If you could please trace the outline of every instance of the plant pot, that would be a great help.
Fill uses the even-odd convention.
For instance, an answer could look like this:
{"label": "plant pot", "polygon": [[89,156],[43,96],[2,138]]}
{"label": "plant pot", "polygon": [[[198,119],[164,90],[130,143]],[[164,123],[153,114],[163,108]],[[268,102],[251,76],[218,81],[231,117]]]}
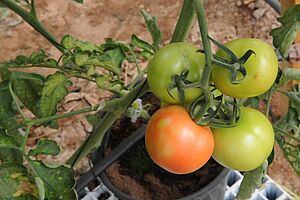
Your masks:
{"label": "plant pot", "polygon": [[[229,171],[227,168],[222,167],[219,171],[217,175],[208,183],[204,186],[191,193],[179,198],[169,198],[171,199],[190,200],[194,199],[201,200],[223,200],[225,194],[227,182],[227,175]],[[139,199],[141,198],[136,198],[124,192],[119,188],[113,184],[107,173],[108,169],[99,175],[102,181],[111,192],[113,192],[116,197],[123,200],[128,200]],[[104,158],[107,146],[108,146],[110,138],[110,132],[108,132],[104,138],[101,147],[94,153],[93,158],[93,162],[97,162],[97,160]],[[183,176],[187,176],[188,177],[193,175],[173,175],[173,174],[168,175],[174,180],[178,176],[179,178],[183,178]],[[165,170],[160,169],[164,174],[169,172],[163,171]],[[161,198],[155,197],[156,200],[160,200]],[[139,143],[144,143],[143,139]],[[201,169],[196,172],[197,173],[199,171],[201,171]],[[207,173],[213,173],[212,171]],[[144,199],[150,199],[149,197]],[[125,154],[122,156],[126,156]],[[162,199],[166,199],[165,197]],[[155,166],[158,168],[160,167]],[[145,131],[145,125],[144,128]],[[131,147],[134,148],[136,147]]]}

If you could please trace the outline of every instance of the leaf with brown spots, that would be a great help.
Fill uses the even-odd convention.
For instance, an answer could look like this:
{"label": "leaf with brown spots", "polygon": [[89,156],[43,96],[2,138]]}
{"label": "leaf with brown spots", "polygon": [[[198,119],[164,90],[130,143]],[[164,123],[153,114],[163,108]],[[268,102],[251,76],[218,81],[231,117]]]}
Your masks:
{"label": "leaf with brown spots", "polygon": [[5,163],[0,166],[0,199],[7,200],[5,199],[16,200],[34,200],[38,199],[38,191],[36,186],[34,182],[29,179],[26,168],[20,165],[11,164]]}

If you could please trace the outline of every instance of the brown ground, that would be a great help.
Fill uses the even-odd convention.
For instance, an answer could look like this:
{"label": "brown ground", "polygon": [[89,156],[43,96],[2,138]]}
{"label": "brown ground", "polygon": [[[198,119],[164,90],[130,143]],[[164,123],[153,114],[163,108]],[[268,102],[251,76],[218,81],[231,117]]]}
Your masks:
{"label": "brown ground", "polygon": [[[137,0],[133,1],[123,0],[86,0],[84,6],[68,0],[63,1],[59,0],[45,1],[47,0],[37,1],[38,10],[38,14],[41,20],[57,38],[62,38],[63,35],[68,34],[80,39],[89,40],[98,43],[102,42],[105,37],[112,37],[119,40],[129,40],[132,33],[136,34],[145,39],[150,40],[150,36],[147,32],[146,27],[140,14],[138,9],[144,9],[152,13],[158,18],[158,22],[164,34],[164,41],[167,42],[171,35],[180,9],[181,1],[175,0]],[[207,13],[210,32],[210,35],[219,41],[224,42],[237,37],[256,37],[271,42],[268,32],[278,24],[275,22],[276,14],[263,0],[209,0],[207,4]],[[59,56],[59,52],[53,47],[43,38],[25,23],[20,23],[18,18],[11,14],[9,16],[0,21],[0,61],[8,60],[19,54],[28,54],[41,48],[52,54],[55,58]],[[59,130],[50,130],[42,128],[36,128],[31,136],[31,142],[29,146],[35,143],[37,138],[45,135],[58,141],[62,147],[63,151],[55,160],[63,162],[70,156],[72,152],[84,139],[91,128],[82,117],[84,116],[81,116],[61,121]],[[70,111],[77,108],[95,104],[108,96],[108,94],[98,91],[93,84],[88,84],[84,81],[75,80],[76,86],[82,88],[80,93],[70,93],[60,108],[63,111]],[[269,171],[270,176],[279,183],[300,195],[300,180],[285,161],[282,155],[276,147],[276,158]],[[198,31],[198,27],[195,25],[192,30],[189,40],[197,44],[200,44]],[[87,162],[84,162],[82,166],[87,166]],[[127,75],[133,75],[130,70]],[[50,71],[44,70],[46,73]]]}

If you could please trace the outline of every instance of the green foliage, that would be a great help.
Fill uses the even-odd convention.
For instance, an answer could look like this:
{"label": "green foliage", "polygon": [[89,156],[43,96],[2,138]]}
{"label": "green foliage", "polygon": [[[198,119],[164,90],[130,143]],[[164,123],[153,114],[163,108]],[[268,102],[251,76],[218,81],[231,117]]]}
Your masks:
{"label": "green foliage", "polygon": [[9,82],[5,81],[1,83],[0,84],[0,129],[1,127],[4,129],[9,129],[13,127],[16,122],[15,112],[14,111],[12,105],[13,100],[9,90]]}
{"label": "green foliage", "polygon": [[23,157],[22,152],[18,149],[12,149],[5,147],[6,148],[0,147],[0,166],[4,163],[13,163],[18,165],[22,165],[23,163]]}
{"label": "green foliage", "polygon": [[131,39],[131,43],[132,45],[137,47],[143,50],[141,51],[140,56],[141,56],[146,59],[148,60],[152,58],[151,57],[155,54],[154,53],[156,50],[153,45],[151,45],[147,42],[139,38],[135,35],[132,35]]}
{"label": "green foliage", "polygon": [[109,75],[101,75],[96,78],[96,83],[99,88],[110,91],[114,93],[120,95],[118,96],[122,96],[123,93],[125,93],[124,88],[123,82],[117,79],[113,80],[113,78]]}
{"label": "green foliage", "polygon": [[273,38],[273,45],[277,48],[278,48],[281,55],[285,58],[288,56],[288,52],[290,47],[294,40],[298,31],[300,28],[300,5],[294,5],[294,6],[290,8],[286,11],[282,17],[278,18],[278,20],[281,24],[282,26],[278,28],[273,29],[270,34]]}
{"label": "green foliage", "polygon": [[77,196],[74,190],[75,182],[75,178],[74,180],[75,175],[74,171],[69,167],[62,165],[54,166],[48,165],[42,162],[43,161],[38,161],[28,160],[29,164],[33,171],[34,176],[39,178],[39,182],[38,180],[39,186],[37,187],[43,188],[44,186],[45,196],[48,199],[64,200],[67,199],[77,199]]}
{"label": "green foliage", "polygon": [[152,37],[153,42],[152,45],[156,52],[158,50],[162,39],[163,35],[158,26],[156,17],[155,17],[143,10],[142,9],[142,14],[147,25],[147,27]]}
{"label": "green foliage", "polygon": [[56,166],[47,165],[40,161],[34,161],[27,158],[31,173],[29,173],[27,169],[18,162],[7,162],[0,164],[0,199],[32,200],[37,199],[77,199],[77,196],[74,190],[75,181],[73,177],[75,176],[74,172],[71,168],[62,165]]}
{"label": "green foliage", "polygon": [[275,138],[280,147],[283,151],[286,158],[297,173],[300,177],[300,138],[300,106],[299,108],[300,102],[300,95],[298,85],[296,85],[289,91],[284,92],[289,98],[289,107],[288,111],[275,125],[275,130],[276,136]]}
{"label": "green foliage", "polygon": [[86,118],[89,123],[94,127],[98,124],[100,123],[100,117],[98,113],[96,114],[90,114],[86,115]]}
{"label": "green foliage", "polygon": [[22,103],[37,116],[39,116],[39,107],[37,106],[41,98],[41,91],[43,87],[45,80],[44,76],[37,74],[14,71],[11,75],[10,79],[13,84],[14,91],[17,96]]}
{"label": "green foliage", "polygon": [[64,65],[68,67],[73,68],[77,67],[80,72],[86,73],[92,67],[100,67],[105,69],[115,74],[121,74],[121,66],[122,62],[125,58],[125,54],[122,48],[119,44],[114,42],[112,46],[112,40],[107,40],[105,44],[98,46],[92,43],[85,41],[76,40],[71,36],[67,35],[63,37],[61,44],[71,52],[65,54],[63,59]]}
{"label": "green foliage", "polygon": [[266,160],[261,166],[253,170],[246,172],[245,171],[244,177],[242,182],[238,193],[236,199],[239,200],[243,200],[250,199],[252,195],[252,194],[255,190],[257,188],[261,186],[263,178],[265,174],[266,169],[268,165],[268,163]]}
{"label": "green foliage", "polygon": [[31,200],[40,199],[37,197],[39,197],[37,189],[35,183],[28,177],[28,173],[25,167],[11,163],[8,163],[0,165],[0,199],[7,200],[5,199],[14,200]]}
{"label": "green foliage", "polygon": [[35,149],[30,150],[28,154],[30,156],[34,156],[42,154],[45,155],[50,155],[55,156],[59,154],[60,152],[60,148],[58,144],[55,141],[46,139],[40,139]]}
{"label": "green foliage", "polygon": [[58,64],[54,59],[49,58],[49,55],[46,54],[45,51],[41,50],[38,51],[33,53],[29,56],[20,55],[18,56],[13,60],[1,63],[0,68],[2,67],[11,68],[16,68],[31,67],[35,66],[40,67],[54,67],[54,68],[59,65]]}
{"label": "green foliage", "polygon": [[8,133],[4,129],[0,129],[0,148],[2,147],[16,149],[20,148],[23,139],[22,135],[18,132],[17,131]]}
{"label": "green foliage", "polygon": [[6,81],[1,83],[0,84],[0,147],[12,148],[16,149],[20,147],[22,140],[22,135],[15,128],[15,127],[17,123],[15,113],[12,106],[12,100],[13,102],[8,86],[8,82]]}
{"label": "green foliage", "polygon": [[68,89],[65,87],[71,85],[71,82],[67,79],[66,78],[64,74],[60,72],[55,72],[57,73],[48,76],[43,87],[41,91],[41,97],[38,105],[39,107],[39,116],[43,117],[47,117],[52,115],[56,113],[57,111],[57,106],[63,99],[68,93]]}

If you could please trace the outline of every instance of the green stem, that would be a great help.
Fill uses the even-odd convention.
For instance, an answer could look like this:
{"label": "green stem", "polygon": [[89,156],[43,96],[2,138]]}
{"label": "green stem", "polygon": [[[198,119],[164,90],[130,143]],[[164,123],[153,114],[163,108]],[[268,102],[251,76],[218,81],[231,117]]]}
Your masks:
{"label": "green stem", "polygon": [[58,115],[56,115],[48,117],[37,119],[32,120],[28,120],[28,121],[24,123],[28,124],[32,124],[34,125],[41,124],[52,121],[56,120],[73,116],[89,112],[95,111],[102,105],[96,105],[98,106],[93,106],[86,108],[71,112]]}
{"label": "green stem", "polygon": [[268,119],[269,117],[270,109],[272,97],[273,91],[272,87],[268,92],[266,109],[265,114]]}
{"label": "green stem", "polygon": [[184,0],[184,1],[179,18],[176,25],[174,33],[172,37],[171,42],[172,43],[178,42],[185,41],[187,36],[189,32],[193,22],[195,18],[195,10],[193,6],[193,0]]}
{"label": "green stem", "polygon": [[65,73],[78,78],[84,79],[90,81],[95,82],[95,80],[91,77],[87,75],[83,74],[75,74],[71,71],[72,69],[68,70],[70,69],[63,68],[62,66],[54,66],[39,64],[41,65],[27,65],[13,66],[9,66],[9,68],[12,68],[16,69],[21,68],[26,68],[41,67],[46,68],[57,69],[63,72],[65,72]]}
{"label": "green stem", "polygon": [[137,60],[136,56],[134,52],[130,47],[129,50],[131,54],[133,57],[134,62],[136,66],[138,73],[139,75],[141,72],[140,66]]}
{"label": "green stem", "polygon": [[37,18],[35,6],[35,0],[31,0],[31,12],[34,17]]}
{"label": "green stem", "polygon": [[284,144],[294,148],[297,148],[297,146],[293,144],[286,141],[285,142]]}
{"label": "green stem", "polygon": [[197,82],[189,84],[185,84],[182,82],[180,82],[180,88],[185,89],[199,87],[201,87],[201,82]]}
{"label": "green stem", "polygon": [[27,139],[29,135],[31,127],[32,129],[33,124],[29,124],[26,129],[26,130],[23,141],[21,147],[22,147],[22,151],[25,152],[25,147],[27,140]]}
{"label": "green stem", "polygon": [[300,143],[300,139],[299,138],[288,133],[280,128],[279,128],[275,126],[272,127],[277,131],[277,133],[283,136],[286,136],[296,141],[296,142]]}
{"label": "green stem", "polygon": [[23,128],[30,125],[30,124],[35,125],[36,125],[48,122],[55,120],[61,119],[74,116],[80,114],[96,111],[101,107],[103,106],[103,108],[101,108],[101,111],[110,112],[119,112],[118,109],[116,109],[119,105],[121,103],[112,101],[108,101],[104,103],[99,105],[93,106],[75,111],[58,115],[42,118],[38,119],[28,120],[23,123],[17,125],[8,130]]}
{"label": "green stem", "polygon": [[[294,163],[295,162],[295,158],[296,159],[299,159],[298,156],[293,153],[290,153],[285,156],[290,163]],[[291,157],[294,158],[292,161]]]}
{"label": "green stem", "polygon": [[214,58],[212,58],[212,63],[223,67],[227,69],[231,70],[235,68],[235,65],[233,64],[226,63],[218,60]]}
{"label": "green stem", "polygon": [[27,121],[28,119],[24,112],[22,110],[19,104],[16,96],[13,91],[12,87],[12,83],[10,81],[9,86],[9,90],[15,104],[19,113],[20,113],[24,121]]}
{"label": "green stem", "polygon": [[201,84],[203,89],[207,90],[209,89],[209,85],[210,77],[212,66],[212,60],[213,56],[211,48],[211,46],[209,38],[207,25],[204,7],[203,4],[203,0],[194,0],[194,4],[196,12],[198,18],[198,22],[200,30],[202,40],[205,56],[205,67],[202,75]]}
{"label": "green stem", "polygon": [[56,47],[59,51],[64,52],[64,48],[58,43],[56,39],[38,20],[33,14],[28,12],[21,7],[13,0],[0,0],[0,3],[7,7],[16,13],[20,16],[37,31],[43,35],[46,39]]}

